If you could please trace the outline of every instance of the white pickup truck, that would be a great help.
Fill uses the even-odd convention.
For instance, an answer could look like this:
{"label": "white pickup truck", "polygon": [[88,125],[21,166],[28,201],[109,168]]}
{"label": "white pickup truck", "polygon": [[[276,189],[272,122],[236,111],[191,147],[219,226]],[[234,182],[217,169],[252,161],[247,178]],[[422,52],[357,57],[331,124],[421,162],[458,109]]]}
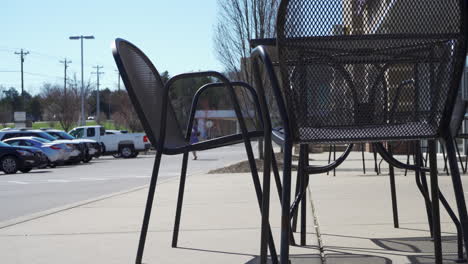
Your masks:
{"label": "white pickup truck", "polygon": [[101,126],[80,126],[82,127],[77,127],[72,130],[68,133],[77,138],[84,138],[96,140],[98,142],[102,144],[104,154],[116,154],[124,158],[132,158],[137,156],[140,151],[147,151],[151,146],[148,137],[143,133],[124,133],[106,134],[105,128]]}

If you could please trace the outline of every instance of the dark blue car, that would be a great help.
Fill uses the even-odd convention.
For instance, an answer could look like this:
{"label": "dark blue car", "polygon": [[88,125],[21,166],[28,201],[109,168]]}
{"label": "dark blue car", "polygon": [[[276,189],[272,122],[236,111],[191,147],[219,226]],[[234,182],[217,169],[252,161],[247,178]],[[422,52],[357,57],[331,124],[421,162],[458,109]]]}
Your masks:
{"label": "dark blue car", "polygon": [[25,173],[28,172],[33,168],[39,167],[43,167],[47,165],[47,158],[43,152],[38,149],[30,147],[18,146],[11,146],[5,143],[0,142],[0,170],[4,171],[5,174],[15,174],[18,170]]}

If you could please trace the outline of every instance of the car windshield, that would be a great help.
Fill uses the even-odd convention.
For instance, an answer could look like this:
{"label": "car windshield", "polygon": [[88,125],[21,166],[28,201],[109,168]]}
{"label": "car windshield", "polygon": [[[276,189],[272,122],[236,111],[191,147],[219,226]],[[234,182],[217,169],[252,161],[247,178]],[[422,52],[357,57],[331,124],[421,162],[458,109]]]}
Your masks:
{"label": "car windshield", "polygon": [[55,138],[49,134],[44,132],[38,132],[36,135],[39,137],[52,141],[54,141],[57,139]]}
{"label": "car windshield", "polygon": [[67,139],[71,140],[76,138],[71,135],[67,133],[62,131],[57,131],[59,132],[55,131],[51,132],[51,131],[46,132],[57,139]]}
{"label": "car windshield", "polygon": [[48,143],[52,141],[46,139],[37,137],[33,137],[32,140],[38,141],[44,143]]}

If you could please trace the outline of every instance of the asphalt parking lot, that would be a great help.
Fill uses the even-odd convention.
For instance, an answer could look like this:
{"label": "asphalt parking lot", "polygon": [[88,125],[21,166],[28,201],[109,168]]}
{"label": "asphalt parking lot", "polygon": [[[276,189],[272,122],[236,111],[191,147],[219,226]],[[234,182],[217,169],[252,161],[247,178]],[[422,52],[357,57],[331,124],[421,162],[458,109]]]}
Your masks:
{"label": "asphalt parking lot", "polygon": [[[93,159],[90,163],[57,167],[57,168],[36,169],[28,173],[21,173],[6,175],[0,172],[0,200],[0,222],[61,206],[114,193],[123,191],[148,184],[152,170],[155,154],[150,155],[141,155],[133,159],[117,159],[110,156],[104,156],[98,159]],[[245,158],[244,150],[241,144],[213,150],[200,152],[196,161],[190,160],[188,166],[188,175],[205,173],[210,170],[234,163]],[[163,156],[162,165],[160,171],[159,181],[172,177],[179,177],[182,155],[175,156]]]}

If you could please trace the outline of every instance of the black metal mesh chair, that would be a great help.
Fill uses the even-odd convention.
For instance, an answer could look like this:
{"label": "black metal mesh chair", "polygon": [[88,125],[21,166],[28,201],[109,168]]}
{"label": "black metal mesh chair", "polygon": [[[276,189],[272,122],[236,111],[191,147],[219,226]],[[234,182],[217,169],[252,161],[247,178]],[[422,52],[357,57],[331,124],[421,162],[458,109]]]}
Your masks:
{"label": "black metal mesh chair", "polygon": [[[284,146],[284,163],[282,207],[281,263],[287,263],[289,257],[291,149],[293,143],[303,144],[303,156],[308,155],[307,143],[321,143],[325,144],[414,140],[429,139],[430,167],[410,166],[415,170],[431,172],[431,187],[436,263],[442,263],[441,249],[435,140],[442,138],[446,144],[459,213],[464,233],[465,248],[468,249],[468,223],[465,203],[449,124],[466,55],[467,21],[467,9],[465,0],[440,1],[436,0],[378,1],[328,1],[282,0],[278,11],[276,44],[280,74],[275,74],[272,63],[264,48],[260,46],[253,51],[253,68],[257,75],[256,86],[261,102],[262,112],[266,114],[273,103],[279,108],[283,130],[271,130],[271,122],[265,121],[266,142],[271,138]],[[387,153],[381,144],[373,144],[385,160],[394,166],[402,168],[407,167]],[[304,175],[334,168],[317,168],[304,163],[301,168]],[[264,87],[260,72],[260,61],[271,83]]]}
{"label": "black metal mesh chair", "polygon": [[[136,111],[145,131],[151,142],[157,149],[149,190],[140,238],[136,260],[137,264],[141,263],[157,180],[162,154],[169,155],[183,154],[183,158],[172,244],[173,248],[177,246],[180,221],[187,168],[188,156],[190,151],[205,150],[244,142],[252,173],[252,177],[259,204],[261,206],[262,193],[250,140],[263,135],[263,131],[259,129],[248,131],[244,121],[244,114],[241,110],[237,97],[238,91],[234,91],[234,87],[240,87],[249,91],[255,106],[255,111],[259,111],[258,99],[253,88],[242,82],[229,82],[222,74],[215,72],[200,72],[183,74],[172,77],[167,83],[163,83],[157,70],[148,58],[134,45],[122,39],[116,39],[113,49],[114,58],[132,103]],[[195,143],[189,142],[191,132],[199,97],[209,89],[226,89],[226,93],[229,97],[236,114],[242,133],[229,135]],[[185,135],[176,117],[175,111],[169,98],[169,90],[176,81],[195,77],[209,77],[219,79],[221,83],[212,83],[202,86],[197,92],[194,97]],[[275,247],[271,239],[269,244],[271,255],[276,257]],[[271,237],[271,230],[266,230],[267,235]],[[268,222],[263,228],[269,228]]]}

